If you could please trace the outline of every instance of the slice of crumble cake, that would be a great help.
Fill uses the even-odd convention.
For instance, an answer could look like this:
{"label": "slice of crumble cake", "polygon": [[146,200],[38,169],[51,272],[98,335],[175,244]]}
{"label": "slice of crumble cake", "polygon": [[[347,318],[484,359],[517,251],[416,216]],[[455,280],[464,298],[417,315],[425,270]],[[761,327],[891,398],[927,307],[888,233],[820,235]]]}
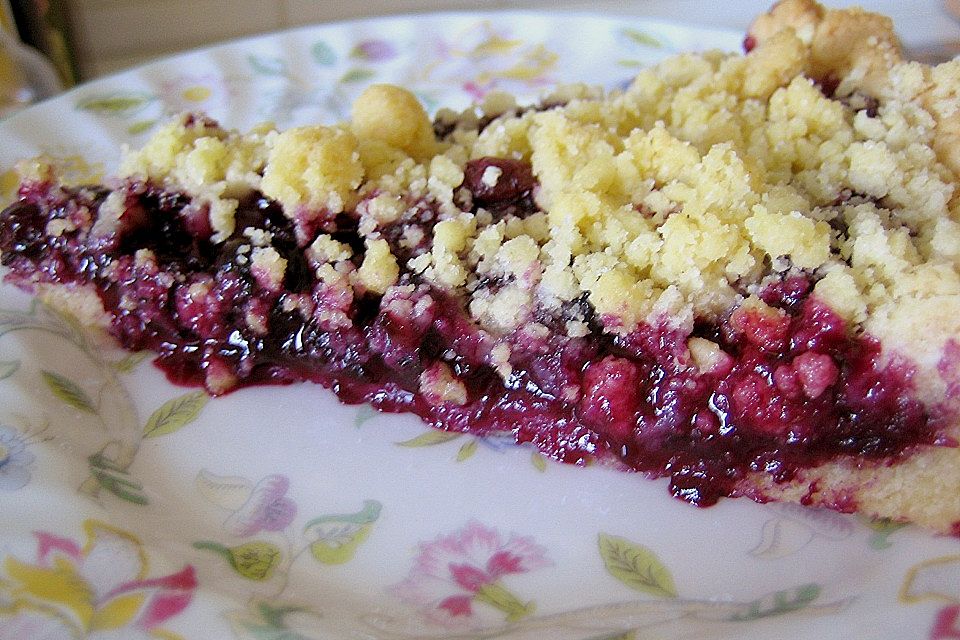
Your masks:
{"label": "slice of crumble cake", "polygon": [[417,414],[436,428],[477,434],[506,433],[565,463],[598,461],[668,479],[674,496],[705,507],[725,495],[788,501],[920,523],[938,531],[960,533],[960,126],[960,60],[932,67],[902,60],[889,19],[855,10],[826,10],[809,0],[786,0],[756,20],[745,41],[745,56],[712,52],[677,56],[640,73],[627,90],[608,94],[582,86],[565,87],[530,107],[498,94],[466,113],[440,112],[432,122],[412,94],[395,86],[373,85],[356,100],[350,122],[277,131],[267,126],[240,135],[199,114],[182,116],[124,159],[117,177],[100,186],[64,184],[42,159],[23,163],[19,200],[0,215],[0,256],[10,281],[110,331],[127,349],[151,349],[170,378],[220,395],[243,385],[313,381],[332,389],[342,401]]}

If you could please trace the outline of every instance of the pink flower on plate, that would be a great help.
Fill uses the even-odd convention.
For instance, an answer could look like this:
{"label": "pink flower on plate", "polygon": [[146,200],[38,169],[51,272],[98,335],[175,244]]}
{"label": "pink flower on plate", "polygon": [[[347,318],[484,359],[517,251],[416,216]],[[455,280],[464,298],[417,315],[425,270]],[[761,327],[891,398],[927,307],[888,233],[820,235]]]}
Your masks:
{"label": "pink flower on plate", "polygon": [[933,627],[930,631],[929,636],[930,640],[941,640],[960,639],[960,605],[955,604],[941,608],[936,615]]}
{"label": "pink flower on plate", "polygon": [[505,576],[524,573],[553,564],[546,556],[546,550],[528,537],[512,534],[505,540],[498,531],[471,520],[464,528],[448,535],[442,535],[432,541],[421,543],[414,565],[407,578],[391,589],[399,598],[416,607],[429,619],[435,622],[449,625],[464,624],[474,615],[474,605],[481,603],[505,613],[506,620],[512,622],[532,613],[534,602],[523,602],[504,587],[501,581]]}
{"label": "pink flower on plate", "polygon": [[481,101],[489,91],[490,87],[483,87],[473,80],[468,80],[462,83],[462,90],[469,95],[474,101]]}
{"label": "pink flower on plate", "polygon": [[0,640],[31,640],[69,638],[85,638],[89,640],[144,640],[160,638],[180,638],[160,626],[184,610],[189,604],[197,585],[194,569],[189,565],[174,574],[148,579],[148,557],[140,541],[131,534],[96,520],[88,520],[83,523],[87,539],[83,546],[72,540],[46,532],[36,533],[38,543],[36,563],[28,563],[12,557],[5,558],[0,583]]}
{"label": "pink flower on plate", "polygon": [[269,475],[260,480],[252,490],[244,503],[230,515],[224,525],[228,532],[239,537],[248,537],[263,531],[282,531],[290,524],[297,512],[296,505],[286,496],[289,486],[288,477],[281,475]]}
{"label": "pink flower on plate", "polygon": [[369,39],[357,43],[350,55],[355,58],[373,62],[380,62],[392,59],[397,56],[397,52],[396,48],[391,42],[381,39]]}

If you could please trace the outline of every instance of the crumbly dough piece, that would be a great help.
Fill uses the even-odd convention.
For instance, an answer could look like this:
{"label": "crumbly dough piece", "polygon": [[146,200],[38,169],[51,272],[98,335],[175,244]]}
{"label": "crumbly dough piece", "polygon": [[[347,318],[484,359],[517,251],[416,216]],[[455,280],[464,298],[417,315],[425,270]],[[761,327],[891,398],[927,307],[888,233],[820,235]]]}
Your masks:
{"label": "crumbly dough piece", "polygon": [[840,10],[827,10],[813,0],[781,0],[767,13],[756,18],[747,33],[759,46],[786,30],[792,30],[808,48],[807,71],[810,77],[838,82],[837,91],[841,96],[858,89],[877,97],[907,100],[918,98],[936,121],[936,133],[933,144],[942,162],[960,176],[960,111],[956,106],[958,86],[960,82],[960,61],[956,60],[932,68],[905,60],[891,20],[887,17],[867,12],[857,7]]}

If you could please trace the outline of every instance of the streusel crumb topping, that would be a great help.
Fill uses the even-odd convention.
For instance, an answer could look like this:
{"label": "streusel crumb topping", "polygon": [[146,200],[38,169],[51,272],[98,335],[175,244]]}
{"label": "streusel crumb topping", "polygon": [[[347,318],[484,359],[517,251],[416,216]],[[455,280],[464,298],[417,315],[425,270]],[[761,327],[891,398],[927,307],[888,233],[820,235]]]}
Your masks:
{"label": "streusel crumb topping", "polygon": [[[438,141],[428,116],[412,94],[395,86],[373,85],[356,100],[350,124],[296,128],[279,134],[266,125],[243,136],[189,115],[161,130],[144,148],[127,156],[122,171],[196,194],[209,205],[216,241],[232,234],[237,199],[256,189],[280,203],[307,239],[312,221],[356,208],[367,251],[350,285],[382,294],[398,281],[400,266],[466,302],[473,317],[492,333],[505,333],[531,322],[540,309],[557,312],[585,295],[607,331],[622,334],[670,309],[672,319],[714,318],[728,312],[772,277],[802,271],[817,280],[816,295],[852,323],[911,322],[897,302],[905,298],[959,307],[960,202],[955,191],[956,148],[939,139],[953,134],[960,61],[929,68],[897,58],[892,37],[872,35],[866,50],[837,50],[829,41],[845,28],[839,13],[816,11],[798,28],[775,29],[776,10],[756,25],[757,42],[747,55],[708,53],[683,55],[641,72],[625,92],[603,95],[583,87],[569,87],[539,108],[522,110],[502,95],[487,99],[486,111],[440,115],[450,130]],[[463,180],[471,162],[490,157],[514,160],[531,172],[535,212],[465,212],[465,198],[478,197]],[[473,182],[481,190],[495,191],[511,174],[495,164],[487,164]],[[348,252],[321,234],[313,243],[321,263],[342,261]],[[419,223],[424,205],[439,212],[430,238]],[[566,326],[571,336],[582,332],[584,317],[570,317]],[[400,231],[399,244],[383,239]]]}

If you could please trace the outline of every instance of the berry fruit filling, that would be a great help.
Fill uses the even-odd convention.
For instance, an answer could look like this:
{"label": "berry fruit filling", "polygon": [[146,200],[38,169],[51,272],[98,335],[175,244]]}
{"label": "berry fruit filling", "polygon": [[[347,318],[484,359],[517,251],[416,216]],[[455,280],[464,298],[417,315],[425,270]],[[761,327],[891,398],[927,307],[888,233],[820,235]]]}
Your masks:
{"label": "berry fruit filling", "polygon": [[[792,480],[799,471],[841,456],[890,461],[916,445],[935,443],[938,434],[925,407],[911,396],[911,365],[899,359],[883,363],[876,340],[851,335],[843,320],[813,295],[809,278],[791,277],[770,285],[719,321],[697,321],[691,334],[668,324],[643,324],[623,335],[604,333],[587,300],[578,300],[593,330],[575,338],[555,329],[531,334],[520,329],[507,337],[513,351],[508,363],[493,364],[497,342],[472,319],[461,303],[405,268],[385,294],[344,295],[318,279],[290,221],[272,199],[253,193],[238,206],[236,231],[222,244],[212,243],[210,223],[188,196],[130,180],[109,195],[124,204],[112,226],[105,225],[107,190],[92,188],[64,189],[48,183],[24,184],[19,201],[0,214],[0,254],[13,282],[25,285],[44,283],[93,288],[111,319],[110,330],[126,349],[157,351],[157,363],[171,380],[221,393],[239,386],[314,381],[331,389],[346,403],[368,403],[383,411],[416,413],[435,428],[483,435],[508,434],[563,462],[611,461],[651,475],[669,477],[673,495],[703,507],[737,491],[746,472],[767,472],[777,481]],[[464,179],[475,207],[484,206],[498,215],[528,215],[535,207],[530,196],[535,186],[528,164],[510,159],[484,158],[467,165]],[[346,212],[324,222],[321,231],[356,250],[352,259],[359,266],[365,257],[355,214]],[[250,238],[264,239],[286,267],[279,273],[255,257]],[[490,166],[503,173],[493,189],[480,181]],[[563,312],[540,320],[547,327],[561,327]],[[420,219],[429,227],[437,213],[425,205]]]}

